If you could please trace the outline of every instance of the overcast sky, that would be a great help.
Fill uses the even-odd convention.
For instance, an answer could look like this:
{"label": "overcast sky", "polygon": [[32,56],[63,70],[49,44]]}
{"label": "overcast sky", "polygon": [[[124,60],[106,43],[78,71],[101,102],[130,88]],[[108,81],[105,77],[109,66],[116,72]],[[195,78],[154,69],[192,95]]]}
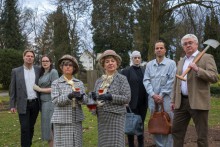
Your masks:
{"label": "overcast sky", "polygon": [[20,6],[25,7],[26,7],[34,9],[38,8],[38,9],[40,12],[43,11],[41,12],[48,11],[46,12],[50,11],[55,10],[55,6],[50,3],[50,0],[19,0]]}

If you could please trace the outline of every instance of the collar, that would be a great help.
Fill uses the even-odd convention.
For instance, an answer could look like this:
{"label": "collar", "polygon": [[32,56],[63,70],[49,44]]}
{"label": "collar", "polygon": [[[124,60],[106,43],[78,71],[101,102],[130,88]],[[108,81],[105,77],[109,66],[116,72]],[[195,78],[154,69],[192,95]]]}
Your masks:
{"label": "collar", "polygon": [[197,49],[196,52],[195,52],[189,57],[188,58],[185,54],[185,59],[188,59],[192,57],[194,58],[195,57],[199,54],[199,51]]}
{"label": "collar", "polygon": [[166,65],[165,59],[166,61],[167,58],[165,56],[161,63],[158,64],[156,59],[153,60],[153,64],[154,66],[161,65]]}
{"label": "collar", "polygon": [[32,70],[33,68],[33,66],[30,67],[32,68],[29,68],[24,65],[23,66],[25,70]]}

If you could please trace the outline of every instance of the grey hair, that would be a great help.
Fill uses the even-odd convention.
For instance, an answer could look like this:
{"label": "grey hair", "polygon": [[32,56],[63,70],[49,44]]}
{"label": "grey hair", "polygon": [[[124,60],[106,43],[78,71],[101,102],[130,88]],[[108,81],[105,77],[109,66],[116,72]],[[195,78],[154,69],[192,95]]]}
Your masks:
{"label": "grey hair", "polygon": [[186,35],[182,37],[181,42],[182,47],[183,45],[183,40],[191,38],[198,44],[198,38],[193,34],[186,34]]}

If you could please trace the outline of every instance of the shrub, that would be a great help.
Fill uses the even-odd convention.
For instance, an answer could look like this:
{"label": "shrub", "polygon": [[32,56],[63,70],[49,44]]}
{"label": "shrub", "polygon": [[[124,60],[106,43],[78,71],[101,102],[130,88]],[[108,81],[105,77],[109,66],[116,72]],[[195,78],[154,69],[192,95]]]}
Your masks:
{"label": "shrub", "polygon": [[2,84],[2,88],[4,89],[8,89],[9,87],[11,75],[11,70],[16,67],[21,66],[23,63],[22,55],[22,51],[20,51],[12,49],[1,49],[0,52],[0,70],[1,68],[0,73],[0,83]]}

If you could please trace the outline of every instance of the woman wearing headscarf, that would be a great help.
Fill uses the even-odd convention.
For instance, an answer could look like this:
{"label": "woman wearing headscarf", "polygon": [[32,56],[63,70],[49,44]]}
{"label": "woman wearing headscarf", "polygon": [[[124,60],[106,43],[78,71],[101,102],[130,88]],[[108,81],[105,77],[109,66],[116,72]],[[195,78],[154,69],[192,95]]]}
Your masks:
{"label": "woman wearing headscarf", "polygon": [[[121,63],[121,57],[112,50],[107,50],[100,56],[99,61],[100,65],[104,68],[104,74],[96,81],[94,91],[96,93],[92,93],[94,99],[97,100],[97,108],[98,130],[98,147],[125,147],[125,136],[124,131],[125,121],[126,107],[125,105],[129,103],[131,97],[130,88],[129,84],[125,76],[118,73],[117,70]],[[102,94],[98,94],[101,90]]]}
{"label": "woman wearing headscarf", "polygon": [[[148,95],[143,84],[143,82],[145,67],[141,66],[141,62],[142,60],[141,55],[139,51],[133,51],[131,55],[131,61],[132,65],[128,68],[124,69],[121,73],[126,76],[130,85],[131,89],[131,100],[129,104],[129,106],[133,113],[134,113],[141,116],[143,126],[144,126],[144,123],[147,111],[148,105]],[[144,147],[144,128],[143,128],[142,133],[143,134],[135,134],[137,135],[138,147]],[[134,147],[134,135],[128,135],[127,134],[128,138],[129,147]]]}
{"label": "woman wearing headscarf", "polygon": [[86,104],[85,89],[82,82],[74,77],[74,73],[75,74],[78,72],[79,68],[77,60],[72,56],[70,55],[64,55],[58,62],[60,68],[62,72],[62,76],[58,79],[53,82],[52,85],[52,91],[51,95],[53,104],[54,102],[55,108],[54,106],[54,111],[51,122],[54,124],[54,147],[81,147],[82,145],[82,122],[84,118],[84,115],[82,109],[81,104],[85,102]]}

